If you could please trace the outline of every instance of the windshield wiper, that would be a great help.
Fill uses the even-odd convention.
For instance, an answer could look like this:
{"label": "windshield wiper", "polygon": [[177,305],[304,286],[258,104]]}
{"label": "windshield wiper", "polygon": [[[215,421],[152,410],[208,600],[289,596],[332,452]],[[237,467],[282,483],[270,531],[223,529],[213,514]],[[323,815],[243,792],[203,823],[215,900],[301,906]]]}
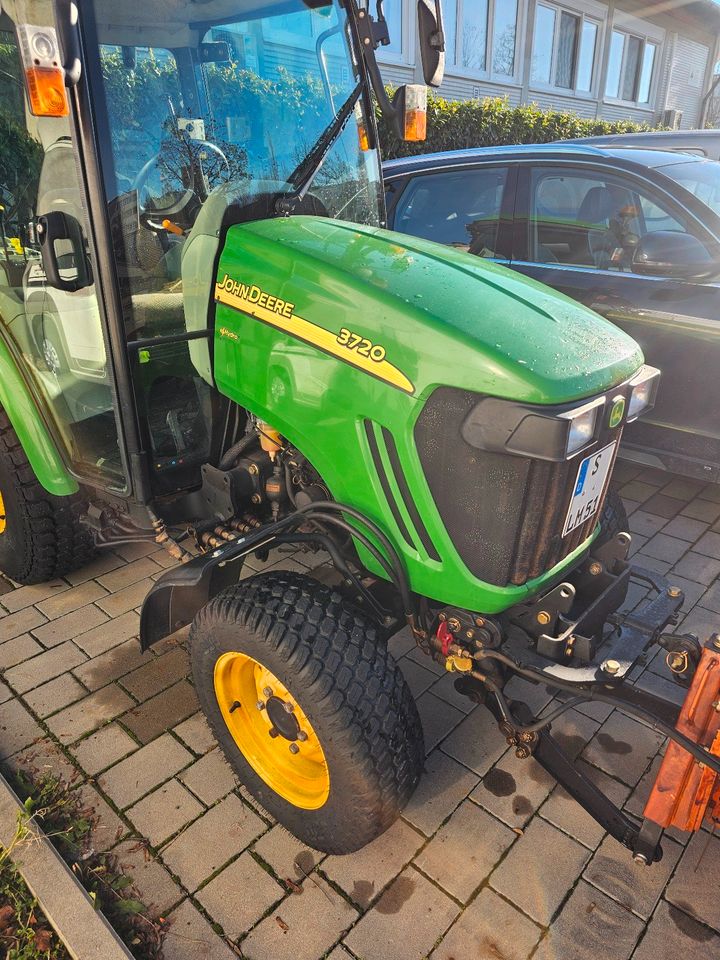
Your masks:
{"label": "windshield wiper", "polygon": [[348,98],[318,139],[311,150],[298,165],[288,178],[288,182],[295,188],[292,193],[280,197],[276,204],[276,212],[289,217],[296,205],[304,199],[331,148],[353,111],[362,93],[363,85],[360,80]]}

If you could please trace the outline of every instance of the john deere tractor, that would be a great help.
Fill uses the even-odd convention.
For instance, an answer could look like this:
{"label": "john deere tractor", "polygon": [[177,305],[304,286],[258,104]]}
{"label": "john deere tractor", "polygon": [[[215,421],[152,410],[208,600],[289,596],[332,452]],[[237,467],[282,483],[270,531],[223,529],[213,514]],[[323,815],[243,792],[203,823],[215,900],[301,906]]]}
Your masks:
{"label": "john deere tractor", "polygon": [[[304,843],[335,854],[356,850],[383,832],[398,816],[420,778],[424,755],[422,724],[406,683],[388,650],[388,638],[404,625],[420,649],[455,674],[458,691],[490,709],[518,758],[534,757],[641,863],[658,860],[663,826],[697,829],[705,814],[719,818],[720,645],[665,632],[682,605],[682,591],[627,562],[630,538],[620,500],[608,492],[624,426],[652,407],[660,372],[645,365],[636,342],[585,308],[490,261],[386,231],[374,104],[398,138],[424,137],[426,85],[414,84],[386,94],[374,52],[391,41],[381,1],[372,9],[351,0],[2,0],[3,119],[18,145],[2,175],[5,248],[0,285],[0,568],[19,584],[61,576],[99,550],[136,541],[163,544],[178,562],[155,583],[142,608],[141,641],[144,649],[189,624],[193,677],[203,710],[231,766],[254,797]],[[589,782],[552,737],[552,722],[581,699],[617,705],[673,740],[643,822],[630,818]],[[659,642],[679,682],[691,686],[687,708],[634,688],[627,678],[634,662]],[[442,80],[444,39],[439,3],[420,0],[418,12],[424,81],[436,85]],[[330,563],[321,576],[275,569],[249,577],[243,561],[284,547],[316,552]],[[518,676],[556,689],[555,707],[541,718],[506,693],[507,681]],[[625,618],[620,613],[632,577],[648,591],[648,602]]]}

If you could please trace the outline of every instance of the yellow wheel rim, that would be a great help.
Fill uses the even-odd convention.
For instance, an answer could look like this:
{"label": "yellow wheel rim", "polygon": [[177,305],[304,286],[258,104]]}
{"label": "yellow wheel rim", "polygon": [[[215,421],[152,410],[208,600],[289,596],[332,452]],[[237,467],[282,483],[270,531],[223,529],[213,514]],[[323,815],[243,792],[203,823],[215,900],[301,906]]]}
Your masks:
{"label": "yellow wheel rim", "polygon": [[0,491],[0,534],[4,533],[6,526],[6,514],[4,502],[3,497]]}
{"label": "yellow wheel rim", "polygon": [[320,741],[305,713],[287,689],[272,672],[250,656],[239,652],[229,652],[220,656],[214,668],[214,689],[223,718],[238,748],[261,779],[278,795],[301,809],[312,810],[322,807],[329,795],[330,783],[328,767]]}

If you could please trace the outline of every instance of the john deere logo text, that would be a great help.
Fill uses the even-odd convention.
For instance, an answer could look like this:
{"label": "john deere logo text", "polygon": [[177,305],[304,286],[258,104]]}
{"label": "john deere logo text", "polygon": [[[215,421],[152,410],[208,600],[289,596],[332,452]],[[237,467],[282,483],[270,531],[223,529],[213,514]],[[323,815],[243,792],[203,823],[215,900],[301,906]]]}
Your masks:
{"label": "john deere logo text", "polygon": [[609,420],[609,428],[616,428],[620,423],[622,421],[625,409],[625,400],[623,397],[619,397],[614,400]]}
{"label": "john deere logo text", "polygon": [[[216,284],[215,300],[258,320],[343,361],[409,394],[414,393],[414,386],[404,373],[386,359],[386,350],[384,346],[344,327],[332,331],[295,314],[295,304],[271,294],[255,284],[245,284],[225,274],[222,280]],[[219,327],[218,332],[221,336],[230,337],[232,332],[226,327]],[[232,339],[240,339],[237,334],[232,334]]]}
{"label": "john deere logo text", "polygon": [[[217,285],[217,291],[226,291],[239,298],[245,300],[251,304],[256,304],[260,307],[265,308],[287,318],[291,317],[295,308],[295,304],[269,294],[256,285],[247,285],[236,281],[226,274],[222,282]],[[223,299],[216,295],[217,300]]]}

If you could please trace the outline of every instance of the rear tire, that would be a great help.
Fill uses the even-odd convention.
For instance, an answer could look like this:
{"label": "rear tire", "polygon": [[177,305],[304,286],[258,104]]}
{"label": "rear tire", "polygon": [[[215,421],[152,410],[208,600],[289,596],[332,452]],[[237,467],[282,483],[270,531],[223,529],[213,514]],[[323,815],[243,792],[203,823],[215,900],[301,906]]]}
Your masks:
{"label": "rear tire", "polygon": [[36,477],[19,440],[4,410],[0,409],[0,528],[0,570],[16,582],[23,584],[40,583],[63,575],[86,564],[94,554],[94,544],[90,531],[79,523],[84,504],[80,495],[54,496],[45,490]]}
{"label": "rear tire", "polygon": [[[197,614],[190,632],[192,670],[197,694],[210,725],[231,766],[250,792],[280,823],[303,842],[326,853],[343,854],[358,850],[384,832],[397,818],[419,780],[424,758],[423,734],[417,708],[401,672],[371,620],[328,587],[308,577],[284,570],[258,575],[220,593]],[[306,766],[295,779],[287,762],[307,763],[311,756],[319,757],[318,776],[306,794],[295,792],[311,782]],[[227,665],[236,661],[238,670],[227,683]],[[294,741],[293,719],[297,717],[301,737]],[[259,732],[256,739],[245,740],[249,730]],[[255,676],[258,693],[246,679]],[[250,660],[250,674],[242,674]]]}

